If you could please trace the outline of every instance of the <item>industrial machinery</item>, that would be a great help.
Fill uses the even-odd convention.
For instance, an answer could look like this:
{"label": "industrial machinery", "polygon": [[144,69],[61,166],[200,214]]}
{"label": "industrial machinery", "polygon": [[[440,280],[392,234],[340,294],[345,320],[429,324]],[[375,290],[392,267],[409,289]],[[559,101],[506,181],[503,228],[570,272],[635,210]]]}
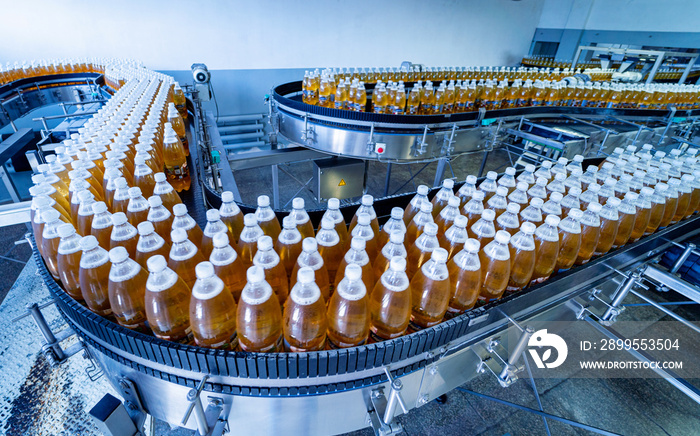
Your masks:
{"label": "industrial machinery", "polygon": [[[481,373],[489,373],[505,388],[523,375],[520,358],[534,330],[531,324],[560,320],[592,324],[607,337],[617,337],[610,328],[627,294],[638,293],[636,286],[672,289],[700,303],[700,290],[656,264],[657,257],[668,248],[700,235],[700,217],[695,216],[527,289],[421,331],[394,339],[353,348],[304,353],[260,354],[207,349],[164,341],[130,330],[94,314],[67,295],[52,278],[36,249],[33,256],[59,311],[82,344],[78,350],[63,350],[36,307],[31,310],[47,341],[44,351],[55,363],[83,348],[124,399],[125,409],[137,429],[143,425],[146,414],[196,431],[201,435],[219,435],[229,430],[249,434],[336,434],[371,426],[378,435],[396,434],[401,428],[395,418],[435,399]],[[312,107],[290,96],[299,91],[299,83],[277,86],[272,101],[273,123],[280,133],[301,147],[286,153],[306,152],[388,162],[443,161],[464,153],[479,153],[484,160],[493,149],[503,148],[524,161],[534,162],[577,154],[597,157],[619,144],[652,142],[658,146],[688,147],[698,115],[695,111],[649,111],[572,108],[527,108],[444,116],[403,117],[344,112]],[[231,189],[232,178],[227,161],[208,163],[220,173],[221,187],[212,184],[210,167],[191,175],[201,179],[184,198],[193,216],[201,222],[206,205],[218,206],[220,189]],[[208,143],[215,152],[220,145],[211,131],[205,139],[200,134],[209,125],[196,100],[190,105],[192,143]],[[391,207],[406,207],[412,193],[380,199],[375,205],[379,217],[386,218]],[[699,403],[700,390],[672,373],[659,369],[661,376]],[[121,412],[95,414],[107,425]],[[191,161],[195,161],[207,147],[192,147]],[[122,407],[110,399],[103,406],[114,411]],[[444,165],[435,177],[436,185],[443,179]],[[312,220],[317,224],[321,211],[311,211]],[[349,216],[356,206],[347,204],[344,213]],[[634,357],[643,360],[651,357],[639,352]],[[269,160],[281,153],[270,153]]]}

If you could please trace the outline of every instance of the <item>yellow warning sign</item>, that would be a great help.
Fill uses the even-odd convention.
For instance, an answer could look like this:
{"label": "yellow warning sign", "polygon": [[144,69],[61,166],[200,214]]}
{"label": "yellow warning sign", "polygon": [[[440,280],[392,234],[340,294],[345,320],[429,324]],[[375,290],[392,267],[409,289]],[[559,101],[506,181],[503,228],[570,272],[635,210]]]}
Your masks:
{"label": "yellow warning sign", "polygon": [[346,184],[347,183],[343,180],[345,179],[341,179],[341,180],[338,186],[345,186]]}

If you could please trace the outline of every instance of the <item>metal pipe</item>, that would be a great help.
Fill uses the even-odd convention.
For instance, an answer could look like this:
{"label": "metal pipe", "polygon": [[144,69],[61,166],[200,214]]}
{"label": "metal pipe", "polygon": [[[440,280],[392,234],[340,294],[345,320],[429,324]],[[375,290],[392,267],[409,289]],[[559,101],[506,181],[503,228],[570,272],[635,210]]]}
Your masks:
{"label": "metal pipe", "polygon": [[626,278],[625,282],[618,289],[610,305],[606,311],[601,318],[601,319],[605,321],[609,321],[617,311],[617,309],[636,283],[636,282],[640,277],[639,273],[636,272]]}
{"label": "metal pipe", "polygon": [[65,358],[63,351],[60,346],[55,346],[57,342],[56,338],[47,323],[37,303],[35,302],[27,304],[26,308],[31,314],[35,322],[45,339],[47,345],[51,346],[56,355],[56,356],[59,361]]}
{"label": "metal pipe", "polygon": [[200,397],[198,396],[195,401],[194,406],[194,413],[197,426],[200,435],[204,436],[209,433],[209,427],[207,423],[206,416],[202,404]]}
{"label": "metal pipe", "polygon": [[235,122],[252,121],[263,120],[263,114],[261,113],[259,114],[233,115],[225,116],[220,116],[218,120],[218,124],[229,122]]}
{"label": "metal pipe", "polygon": [[643,271],[644,276],[667,287],[672,289],[691,300],[700,303],[700,289],[681,279],[669,273],[664,271],[653,265],[648,265]]}
{"label": "metal pipe", "polygon": [[223,144],[223,148],[228,151],[228,150],[232,150],[257,146],[261,146],[265,145],[265,142],[259,141],[254,141],[252,142],[245,142],[237,143]]}
{"label": "metal pipe", "polygon": [[670,271],[673,274],[677,273],[683,264],[688,258],[695,248],[696,246],[689,242],[685,249],[681,255],[676,261]]}
{"label": "metal pipe", "polygon": [[700,327],[699,327],[680,316],[656,302],[638,292],[634,290],[629,291],[634,295],[646,302],[650,305],[672,317],[698,333],[700,333]]}
{"label": "metal pipe", "polygon": [[387,401],[387,403],[384,414],[382,419],[385,424],[389,424],[393,419],[399,400],[400,391],[403,386],[401,381],[397,379],[391,383],[391,389]]}
{"label": "metal pipe", "polygon": [[516,365],[526,347],[531,337],[535,331],[531,326],[526,326],[522,331],[522,333],[512,352],[510,354],[508,358],[507,365],[503,369],[499,376],[502,380],[506,380],[509,374],[509,370]]}

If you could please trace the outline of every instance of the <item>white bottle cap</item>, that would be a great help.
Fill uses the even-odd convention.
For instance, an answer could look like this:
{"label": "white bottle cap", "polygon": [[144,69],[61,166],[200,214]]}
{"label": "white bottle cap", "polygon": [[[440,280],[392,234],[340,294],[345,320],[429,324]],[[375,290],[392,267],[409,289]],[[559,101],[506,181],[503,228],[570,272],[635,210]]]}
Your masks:
{"label": "white bottle cap", "polygon": [[78,195],[79,200],[81,203],[89,200],[94,199],[94,195],[89,191],[87,190],[86,190],[79,192]]}
{"label": "white bottle cap", "polygon": [[114,263],[118,263],[126,261],[129,257],[128,252],[125,247],[120,246],[112,248],[109,252],[109,256],[110,262]]}
{"label": "white bottle cap", "polygon": [[247,281],[251,283],[258,283],[264,281],[265,277],[264,268],[254,265],[247,269],[246,275]]}
{"label": "white bottle cap", "polygon": [[403,218],[404,212],[404,211],[402,208],[398,207],[393,207],[391,211],[391,218],[394,219],[398,220]]}
{"label": "white bottle cap", "polygon": [[503,230],[499,230],[498,232],[497,230],[494,240],[498,243],[503,244],[505,245],[509,243],[510,239],[510,235],[507,231]]}
{"label": "white bottle cap", "polygon": [[517,214],[520,212],[520,204],[516,203],[508,203],[506,209],[506,211],[510,213]]}
{"label": "white bottle cap", "polygon": [[544,200],[540,198],[532,198],[530,201],[530,205],[539,209],[540,208],[543,206],[544,202]]}
{"label": "white bottle cap", "polygon": [[224,191],[223,193],[222,191],[221,198],[223,203],[229,203],[235,200],[232,192],[230,191]]}
{"label": "white bottle cap", "polygon": [[155,255],[148,258],[147,263],[147,267],[150,272],[155,273],[161,272],[167,268],[167,262],[165,258],[161,255]]}
{"label": "white bottle cap", "polygon": [[64,223],[58,227],[57,231],[60,238],[64,238],[72,235],[76,233],[76,229],[72,225],[68,223]]}
{"label": "white bottle cap", "polygon": [[547,161],[542,162],[541,166],[547,169],[549,169],[551,168],[553,164],[552,161],[547,160]]}
{"label": "white bottle cap", "polygon": [[589,204],[587,210],[589,210],[594,213],[597,214],[599,213],[602,207],[599,203],[595,202],[593,202]]}
{"label": "white bottle cap", "polygon": [[270,200],[268,196],[266,195],[259,195],[257,199],[257,203],[258,207],[260,207],[265,208],[270,206]]}
{"label": "white bottle cap", "polygon": [[107,211],[107,206],[104,202],[100,201],[92,204],[92,209],[94,214],[99,214],[103,213]]}
{"label": "white bottle cap", "polygon": [[125,224],[128,220],[126,216],[123,212],[119,212],[115,213],[111,216],[112,222],[114,226],[117,226]]}
{"label": "white bottle cap", "polygon": [[358,215],[358,219],[357,221],[359,225],[367,226],[370,225],[371,220],[371,216],[370,215],[365,213],[360,213],[362,214]]}
{"label": "white bottle cap", "polygon": [[424,233],[425,233],[430,236],[434,236],[437,235],[438,230],[438,226],[434,222],[430,222],[425,225],[424,229]]}
{"label": "white bottle cap", "polygon": [[611,170],[615,165],[611,162],[605,162],[602,164],[602,168],[607,170]]}
{"label": "white bottle cap", "polygon": [[428,195],[429,191],[429,187],[425,185],[419,185],[417,188],[417,194],[424,196]]}
{"label": "white bottle cap", "polygon": [[554,192],[550,194],[550,200],[551,200],[557,203],[561,202],[561,201],[563,198],[563,194],[559,192]]}
{"label": "white bottle cap", "polygon": [[389,238],[390,242],[396,244],[403,244],[404,240],[404,233],[400,231],[394,231],[390,234]]}
{"label": "white bottle cap", "polygon": [[206,217],[207,221],[218,221],[220,218],[220,214],[218,210],[216,209],[208,209],[206,213]]}
{"label": "white bottle cap", "polygon": [[567,175],[563,173],[557,173],[555,176],[555,180],[560,181],[564,181],[567,177]]}
{"label": "white bottle cap", "polygon": [[145,221],[138,224],[137,228],[139,235],[146,235],[154,232],[154,228],[153,224],[149,221]]}
{"label": "white bottle cap", "polygon": [[527,191],[527,190],[529,187],[529,185],[525,182],[518,182],[516,185],[516,189],[522,191]]}
{"label": "white bottle cap", "polygon": [[167,178],[164,173],[160,172],[157,173],[156,172],[154,176],[155,182],[160,183],[164,182],[168,179]]}
{"label": "white bottle cap", "polygon": [[515,168],[511,167],[507,167],[505,170],[505,174],[510,176],[514,176],[516,172]]}
{"label": "white bottle cap", "polygon": [[597,173],[599,168],[595,165],[590,165],[586,168],[586,172],[593,173],[593,174]]}
{"label": "white bottle cap", "polygon": [[452,179],[445,179],[442,184],[443,188],[445,188],[451,190],[453,189],[454,185],[454,180]]}
{"label": "white bottle cap", "polygon": [[321,221],[321,229],[330,230],[335,228],[335,223],[332,219],[328,217],[324,217]]}
{"label": "white bottle cap", "polygon": [[89,235],[84,237],[79,241],[79,246],[82,251],[86,251],[94,249],[98,246],[98,242],[95,236]]}
{"label": "white bottle cap", "polygon": [[264,251],[271,250],[273,247],[273,241],[271,237],[266,235],[264,235],[259,238],[257,242],[258,250],[260,251]]}
{"label": "white bottle cap", "polygon": [[492,180],[496,180],[498,176],[498,174],[494,171],[489,171],[487,174],[486,178]]}
{"label": "white bottle cap", "polygon": [[437,262],[443,263],[447,261],[448,256],[448,252],[444,249],[439,247],[433,250],[431,257],[431,259]]}
{"label": "white bottle cap", "polygon": [[370,195],[366,194],[364,195],[363,195],[361,200],[361,204],[365,206],[372,206],[374,201],[374,198]]}
{"label": "white bottle cap", "polygon": [[578,221],[581,217],[582,217],[583,213],[580,209],[571,209],[568,216],[569,216]]}
{"label": "white bottle cap", "polygon": [[621,200],[619,198],[615,197],[611,197],[607,199],[606,205],[610,205],[612,207],[617,208],[621,204]]}
{"label": "white bottle cap", "polygon": [[298,270],[297,275],[297,280],[299,283],[306,284],[314,282],[315,278],[315,273],[313,269],[309,267],[303,267]]}
{"label": "white bottle cap", "polygon": [[505,197],[508,193],[508,188],[504,186],[499,186],[496,190],[496,195]]}
{"label": "white bottle cap", "polygon": [[171,231],[171,239],[173,243],[181,243],[187,240],[187,232],[181,228],[177,228]]}
{"label": "white bottle cap", "polygon": [[567,165],[569,161],[568,159],[564,157],[561,157],[557,159],[557,162],[562,165],[566,166]]}
{"label": "white bottle cap", "polygon": [[545,186],[548,184],[548,180],[546,178],[542,177],[538,177],[536,180],[536,185],[541,186]]}
{"label": "white bottle cap", "polygon": [[195,268],[195,272],[197,279],[206,279],[211,277],[215,275],[214,267],[212,263],[207,261],[198,263]]}
{"label": "white bottle cap", "polygon": [[569,188],[569,194],[567,195],[571,195],[577,197],[581,195],[582,191],[580,188],[576,187],[573,187]]}
{"label": "white bottle cap", "polygon": [[491,209],[486,209],[482,212],[481,217],[483,219],[484,219],[488,221],[493,221],[495,218],[495,211]]}
{"label": "white bottle cap", "polygon": [[469,184],[473,185],[477,183],[477,177],[474,175],[468,175],[466,178],[466,183]]}
{"label": "white bottle cap", "polygon": [[228,236],[226,232],[218,232],[220,233],[216,233],[212,239],[213,245],[216,248],[221,248],[226,246],[229,244],[229,240]]}
{"label": "white bottle cap", "polygon": [[119,177],[121,178],[116,179],[115,184],[116,188],[119,189],[127,189],[128,187],[128,185],[126,179],[123,177]]}
{"label": "white bottle cap", "polygon": [[682,181],[687,183],[691,183],[695,181],[695,177],[689,174],[684,174],[681,178]]}
{"label": "white bottle cap", "polygon": [[161,197],[157,195],[154,195],[148,198],[149,207],[154,208],[162,206],[163,202]]}
{"label": "white bottle cap", "polygon": [[620,147],[615,147],[613,153],[616,154],[622,154],[624,151],[624,149]]}
{"label": "white bottle cap", "polygon": [[536,228],[535,224],[534,224],[530,222],[525,222],[521,224],[520,229],[523,233],[531,235],[535,233]]}
{"label": "white bottle cap", "polygon": [[561,220],[560,216],[554,215],[547,215],[545,219],[545,223],[551,226],[556,227],[558,226]]}
{"label": "white bottle cap", "polygon": [[[316,239],[312,237],[306,237],[302,242],[302,250],[306,252],[313,252],[317,251],[318,247],[318,245]],[[353,240],[357,239],[358,238],[354,238]]]}
{"label": "white bottle cap", "polygon": [[345,277],[348,279],[353,281],[361,279],[362,269],[359,265],[353,263],[347,265],[345,271]]}
{"label": "white bottle cap", "polygon": [[639,195],[638,193],[630,191],[625,194],[625,199],[629,199],[630,201],[634,202],[638,199]]}
{"label": "white bottle cap", "polygon": [[680,180],[675,178],[670,178],[672,179],[669,179],[668,183],[670,186],[677,187],[681,184],[681,182]]}
{"label": "white bottle cap", "polygon": [[[247,227],[251,227],[257,225],[257,219],[255,215],[256,214],[250,213],[244,215],[244,225]],[[218,210],[217,213],[218,215]]]}
{"label": "white bottle cap", "polygon": [[479,240],[472,238],[470,238],[465,241],[464,248],[467,252],[473,253],[477,253],[478,252],[480,248],[480,244]]}
{"label": "white bottle cap", "polygon": [[573,157],[573,161],[578,163],[582,163],[584,160],[584,156],[578,154]]}
{"label": "white bottle cap", "polygon": [[461,215],[457,215],[454,219],[453,224],[459,228],[465,228],[468,222],[468,220],[465,216]]}
{"label": "white bottle cap", "polygon": [[448,201],[448,206],[455,207],[459,207],[461,201],[460,201],[459,197],[453,195],[453,196],[450,197]]}
{"label": "white bottle cap", "polygon": [[363,239],[356,237],[355,237],[351,239],[351,249],[358,251],[363,250],[365,249],[366,245],[366,241]]}
{"label": "white bottle cap", "polygon": [[396,272],[405,271],[406,267],[406,259],[400,256],[393,256],[390,261],[389,266],[389,268],[393,271],[398,271]]}
{"label": "white bottle cap", "polygon": [[53,221],[59,220],[60,216],[59,212],[52,208],[43,212],[43,217],[45,222],[48,223],[55,222]]}
{"label": "white bottle cap", "polygon": [[187,214],[187,206],[181,203],[179,203],[173,206],[173,212],[175,216],[183,216]]}
{"label": "white bottle cap", "polygon": [[484,197],[485,199],[485,194],[483,191],[477,190],[472,195],[472,199],[479,201],[483,201]]}
{"label": "white bottle cap", "polygon": [[646,196],[650,196],[653,195],[654,189],[650,187],[643,187],[641,190],[641,194]]}
{"label": "white bottle cap", "polygon": [[293,209],[304,209],[305,205],[305,203],[304,199],[299,197],[295,197],[292,203]]}
{"label": "white bottle cap", "polygon": [[137,198],[142,195],[142,192],[140,188],[138,187],[133,187],[128,189],[128,194],[131,199]]}
{"label": "white bottle cap", "polygon": [[526,166],[525,164],[525,171],[530,173],[534,173],[536,170],[536,169],[535,165],[531,164],[527,164]]}
{"label": "white bottle cap", "polygon": [[335,198],[330,198],[328,201],[328,209],[339,209],[340,203],[339,199]]}

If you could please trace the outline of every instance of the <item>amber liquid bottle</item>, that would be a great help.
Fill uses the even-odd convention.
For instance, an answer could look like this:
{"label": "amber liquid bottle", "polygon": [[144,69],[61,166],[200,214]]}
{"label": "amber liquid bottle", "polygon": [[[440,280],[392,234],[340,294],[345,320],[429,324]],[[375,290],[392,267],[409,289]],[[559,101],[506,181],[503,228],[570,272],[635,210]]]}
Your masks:
{"label": "amber liquid bottle", "polygon": [[412,305],[408,278],[405,273],[406,259],[395,255],[389,262],[388,269],[381,276],[370,296],[369,306],[370,316],[370,337],[375,341],[381,341],[395,338],[405,334],[410,320]]}
{"label": "amber liquid bottle", "polygon": [[298,270],[298,281],[292,288],[290,295],[284,305],[283,318],[283,330],[287,347],[290,351],[297,352],[317,351],[323,349],[326,343],[326,331],[328,326],[325,301],[321,294],[321,291],[314,281],[315,273],[310,267],[304,267]]}

